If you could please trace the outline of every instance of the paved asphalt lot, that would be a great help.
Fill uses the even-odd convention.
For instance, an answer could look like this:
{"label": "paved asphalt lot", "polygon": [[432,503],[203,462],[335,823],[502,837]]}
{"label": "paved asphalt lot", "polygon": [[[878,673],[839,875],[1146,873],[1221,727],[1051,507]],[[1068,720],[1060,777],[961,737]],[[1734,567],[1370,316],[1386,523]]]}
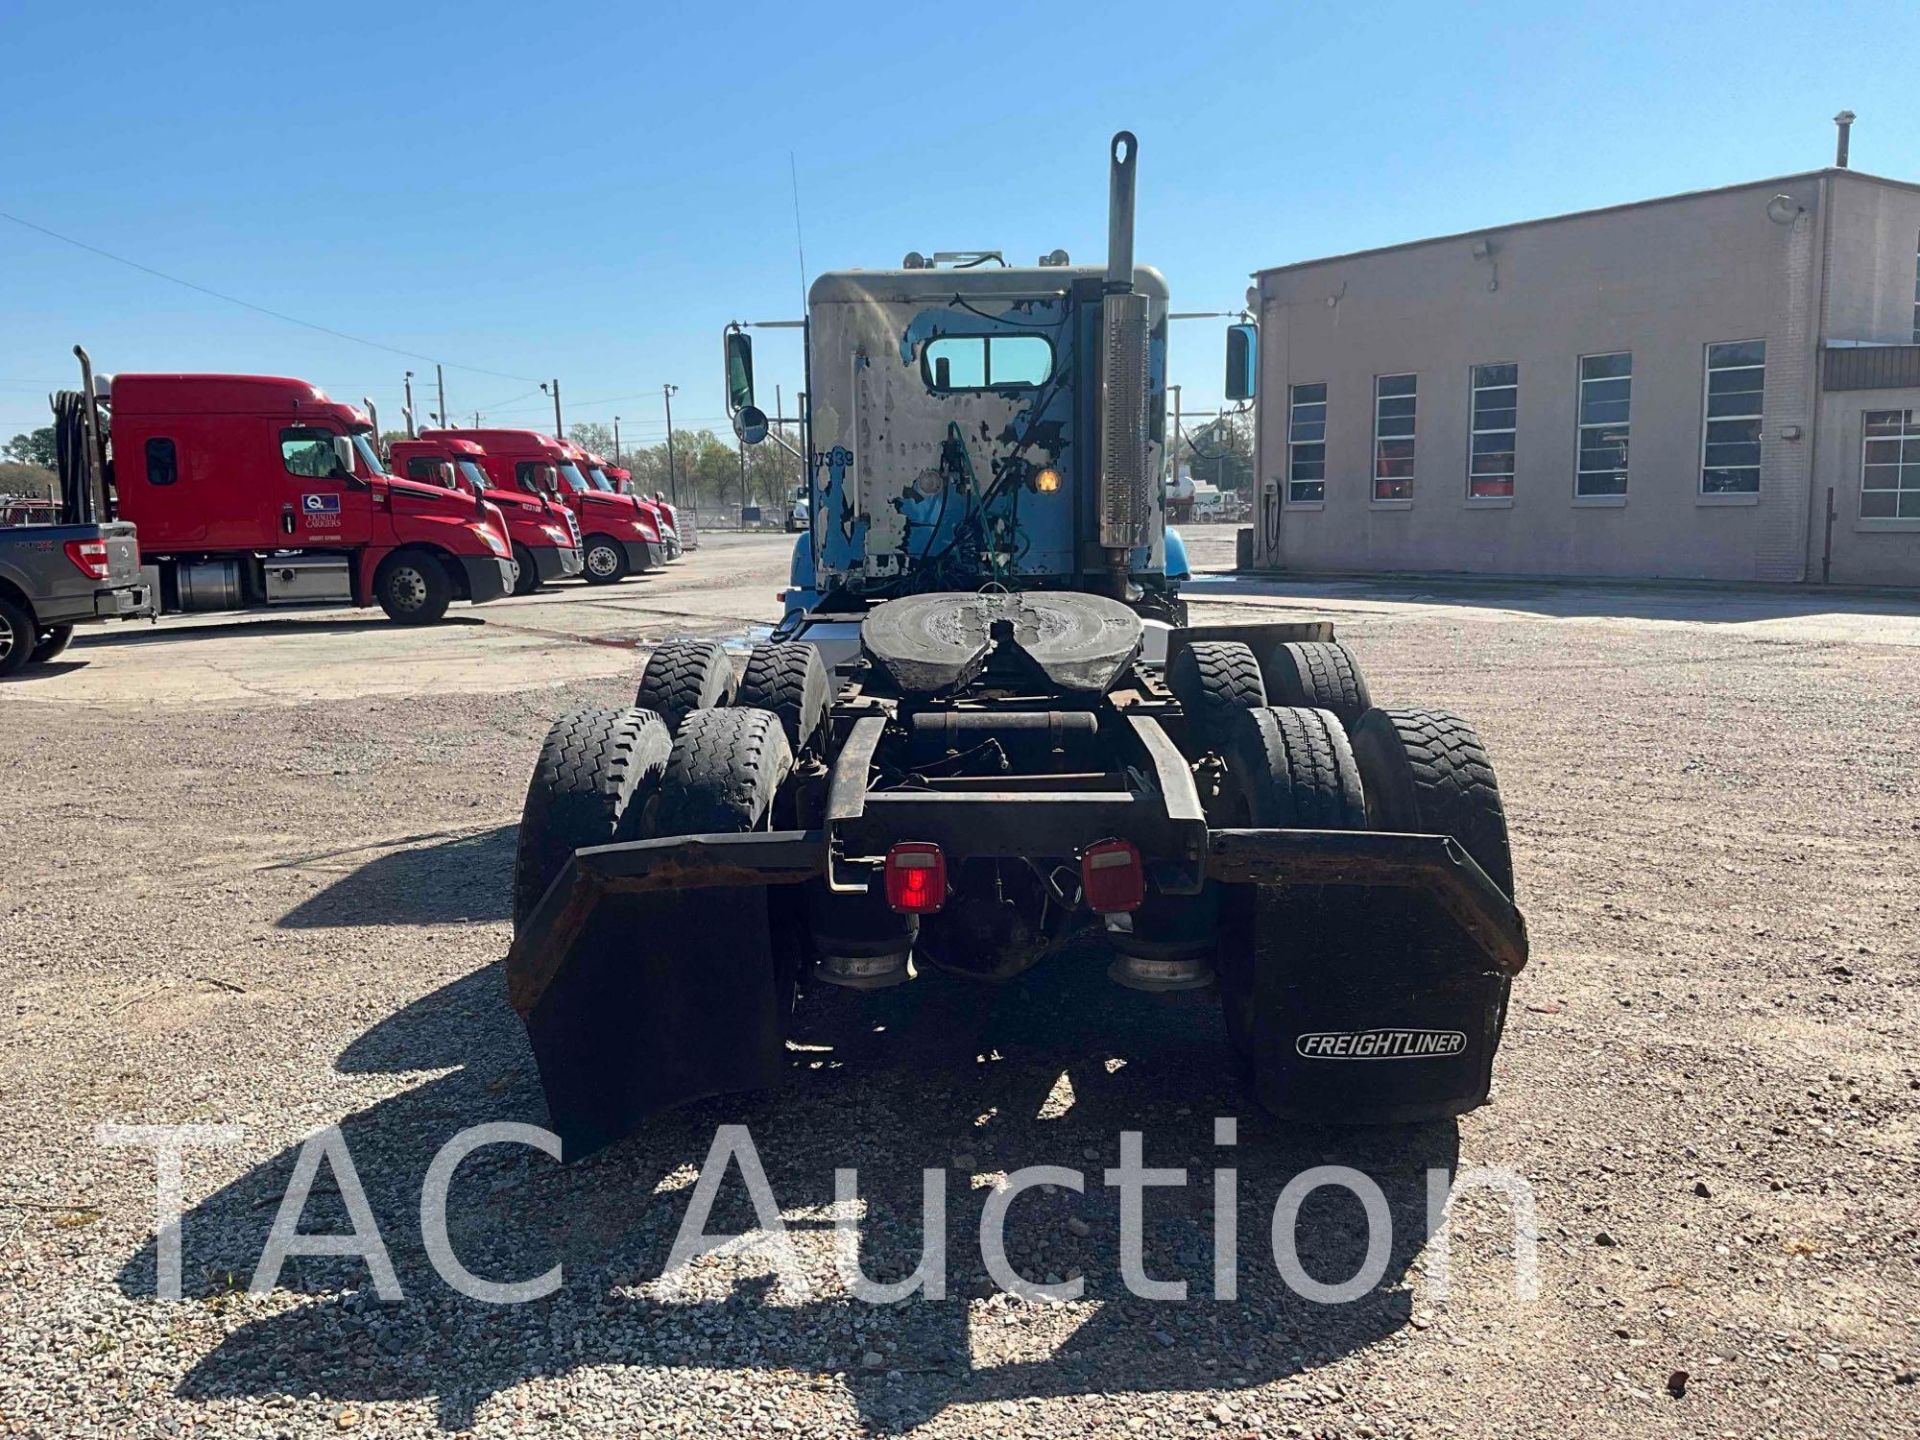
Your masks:
{"label": "paved asphalt lot", "polygon": [[[434,1149],[468,1124],[545,1118],[529,1055],[501,983],[513,829],[531,760],[554,713],[629,695],[643,646],[675,633],[735,634],[775,616],[785,539],[721,536],[665,574],[454,612],[452,624],[409,633],[359,611],[90,630],[59,663],[0,689],[7,775],[0,818],[0,1167],[0,1435],[584,1434],[1883,1436],[1920,1429],[1920,604],[1857,596],[1626,587],[1199,579],[1195,617],[1329,615],[1364,660],[1379,699],[1454,707],[1477,724],[1500,768],[1535,961],[1518,982],[1492,1105],[1454,1124],[1359,1132],[1276,1125],[1232,1082],[1211,997],[1150,998],[1110,986],[1096,957],[1069,956],[995,992],[928,977],[893,992],[809,1000],[788,1086],[775,1095],[692,1106],[629,1143],[568,1168],[513,1146],[480,1151],[459,1170],[450,1213],[453,1244],[470,1270],[505,1280],[566,1267],[552,1298],[500,1308],[455,1294],[424,1255],[418,1197]],[[1265,1239],[1274,1199],[1294,1173],[1327,1162],[1365,1170],[1386,1193],[1394,1232],[1380,1285],[1349,1306],[1309,1303],[1280,1284]],[[718,1124],[748,1125],[814,1293],[784,1297],[751,1260],[703,1258],[676,1296],[655,1284]],[[270,1295],[244,1292],[305,1138],[340,1125],[406,1298],[384,1304],[359,1260],[291,1260]],[[860,1168],[868,1271],[904,1275],[919,1257],[921,1169],[949,1169],[949,1298],[874,1307],[848,1299],[834,1278],[830,1214],[836,1166]],[[186,1157],[182,1302],[157,1301],[152,1159],[94,1143],[101,1122],[235,1124],[238,1142]],[[1116,1273],[1117,1202],[1101,1181],[1124,1128],[1144,1131],[1147,1163],[1191,1169],[1193,1185],[1148,1193],[1148,1270],[1191,1282],[1187,1303],[1134,1299]],[[1505,1166],[1531,1182],[1540,1229],[1538,1298],[1515,1296],[1507,1204],[1486,1189],[1453,1196],[1450,1296],[1435,1296],[1425,1172]],[[994,1178],[1033,1163],[1085,1170],[1087,1189],[1026,1195],[1008,1222],[1010,1255],[1033,1279],[1085,1277],[1080,1300],[1027,1304],[992,1289],[972,1238]],[[1310,1274],[1342,1279],[1365,1251],[1358,1204],[1323,1190],[1301,1210],[1299,1250]],[[1239,1170],[1240,1297],[1210,1298],[1215,1166]],[[346,1229],[350,1217],[323,1169],[303,1228]],[[1229,565],[1232,532],[1200,530],[1196,562]],[[714,1222],[753,1223],[736,1174]],[[1239,1144],[1215,1146],[1214,1117],[1238,1117]]]}

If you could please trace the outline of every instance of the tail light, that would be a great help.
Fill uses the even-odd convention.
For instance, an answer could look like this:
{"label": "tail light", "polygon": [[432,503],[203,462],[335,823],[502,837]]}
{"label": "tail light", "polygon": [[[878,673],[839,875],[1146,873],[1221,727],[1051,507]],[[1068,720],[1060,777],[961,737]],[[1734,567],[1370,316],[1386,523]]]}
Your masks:
{"label": "tail light", "polygon": [[106,542],[99,540],[65,542],[64,550],[69,560],[87,577],[94,580],[106,580],[110,575],[110,561]]}
{"label": "tail light", "polygon": [[1122,839],[1108,839],[1096,843],[1085,851],[1081,860],[1082,887],[1088,906],[1094,912],[1103,914],[1133,912],[1144,904],[1145,887],[1143,866],[1139,850],[1133,843]]}
{"label": "tail light", "polygon": [[885,887],[887,903],[893,911],[911,914],[925,914],[939,911],[943,907],[946,896],[946,874],[944,857],[938,845],[928,842],[900,842],[889,848],[885,863]]}

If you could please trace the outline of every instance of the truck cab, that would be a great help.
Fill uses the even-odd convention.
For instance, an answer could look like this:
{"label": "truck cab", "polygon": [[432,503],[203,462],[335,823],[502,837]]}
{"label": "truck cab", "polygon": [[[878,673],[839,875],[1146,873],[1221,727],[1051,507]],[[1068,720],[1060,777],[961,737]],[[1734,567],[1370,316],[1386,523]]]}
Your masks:
{"label": "truck cab", "polygon": [[555,496],[552,474],[537,476],[533,490],[499,484],[484,466],[486,452],[482,446],[451,431],[432,431],[410,440],[394,442],[390,448],[393,470],[423,483],[437,483],[446,475],[461,489],[480,495],[502,513],[516,568],[515,595],[530,594],[549,581],[580,575],[583,565],[579,535],[572,512]]}
{"label": "truck cab", "polygon": [[533,495],[545,495],[543,475],[554,481],[551,495],[573,515],[581,537],[584,579],[593,584],[609,584],[659,564],[658,534],[651,522],[628,498],[601,491],[589,481],[578,462],[583,450],[537,431],[482,428],[455,432],[423,431],[423,437],[453,434],[479,445],[486,451],[480,463],[496,487]]}
{"label": "truck cab", "polygon": [[630,498],[651,517],[659,537],[664,559],[670,561],[679,557],[680,549],[674,517],[669,507],[655,497],[650,497],[639,491],[633,484],[630,471],[612,464],[599,455],[586,452],[586,473],[595,486]]}
{"label": "truck cab", "polygon": [[370,417],[302,380],[286,377],[210,374],[123,374],[96,382],[119,517],[136,523],[154,591],[166,610],[228,610],[292,604],[379,604],[396,622],[424,623],[439,619],[454,598],[485,603],[510,591],[513,561],[503,519],[481,496],[391,475],[375,450]]}

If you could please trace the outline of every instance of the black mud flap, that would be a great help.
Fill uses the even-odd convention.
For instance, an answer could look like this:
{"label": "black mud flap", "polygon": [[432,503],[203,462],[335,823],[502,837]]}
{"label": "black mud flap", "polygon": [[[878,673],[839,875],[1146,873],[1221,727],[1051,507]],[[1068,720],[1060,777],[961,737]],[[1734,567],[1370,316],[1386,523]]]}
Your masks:
{"label": "black mud flap", "polygon": [[796,969],[784,926],[772,920],[798,892],[782,888],[824,871],[824,846],[815,831],[702,836],[613,845],[576,852],[516,941],[508,961],[509,998],[526,1023],[554,1129],[562,1138],[566,1160],[575,1160],[631,1133],[652,1114],[696,1098],[773,1087],[784,1071],[784,1034]]}
{"label": "black mud flap", "polygon": [[1513,975],[1527,962],[1526,931],[1517,909],[1456,843],[1444,837],[1351,832],[1218,831],[1213,834],[1209,872],[1230,884],[1219,955],[1223,1004],[1260,1103],[1278,1117],[1329,1123],[1395,1123],[1457,1116],[1487,1102]]}

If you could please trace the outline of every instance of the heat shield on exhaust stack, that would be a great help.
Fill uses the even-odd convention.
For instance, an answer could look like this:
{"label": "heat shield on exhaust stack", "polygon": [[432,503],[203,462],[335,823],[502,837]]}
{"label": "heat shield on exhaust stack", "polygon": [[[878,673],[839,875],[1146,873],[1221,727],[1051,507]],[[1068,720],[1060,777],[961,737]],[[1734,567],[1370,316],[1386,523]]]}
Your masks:
{"label": "heat shield on exhaust stack", "polygon": [[1148,363],[1149,297],[1137,292],[1109,293],[1104,300],[1104,324],[1099,501],[1100,544],[1109,550],[1130,551],[1148,543],[1152,500],[1148,461]]}

